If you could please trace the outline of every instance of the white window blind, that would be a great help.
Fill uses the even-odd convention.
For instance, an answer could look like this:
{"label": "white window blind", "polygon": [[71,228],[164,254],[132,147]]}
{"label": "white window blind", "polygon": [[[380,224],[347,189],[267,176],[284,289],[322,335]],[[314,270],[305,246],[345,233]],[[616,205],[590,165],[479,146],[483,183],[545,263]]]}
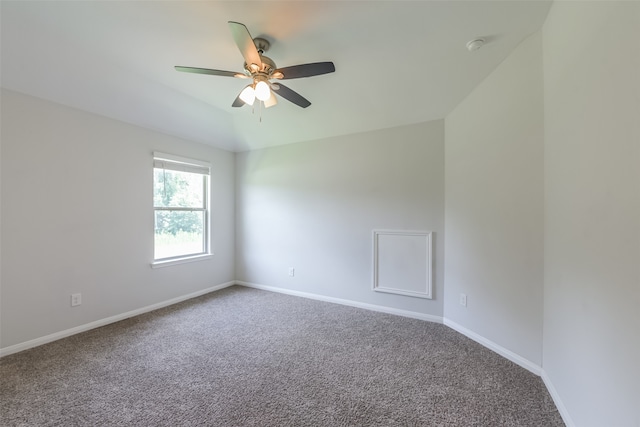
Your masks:
{"label": "white window blind", "polygon": [[172,170],[184,172],[196,173],[206,175],[210,175],[210,167],[208,163],[191,159],[187,159],[164,153],[156,153],[154,155],[154,168],[158,168],[168,170]]}

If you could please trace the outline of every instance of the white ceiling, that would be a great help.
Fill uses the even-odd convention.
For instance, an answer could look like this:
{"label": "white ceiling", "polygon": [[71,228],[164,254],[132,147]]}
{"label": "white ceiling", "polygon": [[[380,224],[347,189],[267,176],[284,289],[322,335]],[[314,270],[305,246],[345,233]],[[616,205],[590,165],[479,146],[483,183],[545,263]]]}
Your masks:
{"label": "white ceiling", "polygon": [[[176,136],[233,151],[239,151],[391,127],[443,118],[525,38],[541,28],[550,6],[550,1],[448,1],[109,1],[22,1],[1,3],[2,26],[1,81],[3,87]],[[313,102],[306,110],[283,99],[273,108],[252,114],[252,107],[232,108],[231,104],[247,80],[176,72],[174,65],[242,71],[243,60],[226,23],[230,20],[245,23],[252,35],[267,38],[273,44],[267,54],[280,67],[320,61],[334,61],[336,73],[287,81],[286,85]],[[489,41],[482,49],[468,53],[465,42],[481,36]]]}

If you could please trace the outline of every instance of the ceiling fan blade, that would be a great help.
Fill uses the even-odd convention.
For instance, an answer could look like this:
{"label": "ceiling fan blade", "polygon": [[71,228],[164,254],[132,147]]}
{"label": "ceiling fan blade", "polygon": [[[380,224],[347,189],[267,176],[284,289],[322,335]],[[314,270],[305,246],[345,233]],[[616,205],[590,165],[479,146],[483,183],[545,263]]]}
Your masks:
{"label": "ceiling fan blade", "polygon": [[257,64],[258,69],[262,68],[262,62],[260,58],[260,55],[250,34],[246,26],[240,23],[232,21],[228,21],[228,24],[235,42],[237,45],[244,58],[246,63],[250,68],[251,64]]}
{"label": "ceiling fan blade", "polygon": [[[308,77],[330,73],[336,71],[333,62],[319,62],[317,63],[311,63],[281,68],[274,71],[273,78],[290,79]],[[275,73],[281,73],[283,77],[277,77]]]}
{"label": "ceiling fan blade", "polygon": [[241,107],[245,105],[244,101],[241,100],[240,95],[238,95],[232,104],[232,107]]}
{"label": "ceiling fan blade", "polygon": [[275,93],[279,95],[293,103],[303,108],[306,108],[312,104],[309,101],[296,92],[280,83],[276,84],[278,85],[273,85],[272,87]]}
{"label": "ceiling fan blade", "polygon": [[245,74],[237,72],[219,70],[202,68],[191,67],[179,66],[174,66],[177,71],[193,73],[212,75],[242,78],[249,78]]}

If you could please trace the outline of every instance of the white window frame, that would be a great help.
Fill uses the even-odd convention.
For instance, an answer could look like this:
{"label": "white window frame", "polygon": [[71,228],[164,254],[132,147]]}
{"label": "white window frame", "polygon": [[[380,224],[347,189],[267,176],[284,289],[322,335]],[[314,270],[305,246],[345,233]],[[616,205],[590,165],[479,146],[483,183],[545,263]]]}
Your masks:
{"label": "white window frame", "polygon": [[[153,246],[154,250],[153,261],[150,267],[155,268],[211,259],[213,255],[211,251],[210,200],[210,186],[211,166],[209,162],[174,155],[166,153],[153,152],[153,170],[160,167],[172,170],[200,173],[204,176],[204,208],[179,208],[157,207],[153,204],[154,225],[153,238]],[[155,259],[155,218],[157,210],[180,211],[200,211],[204,212],[204,248],[202,253],[191,254],[159,259]],[[153,180],[152,191],[155,191],[155,180]]]}

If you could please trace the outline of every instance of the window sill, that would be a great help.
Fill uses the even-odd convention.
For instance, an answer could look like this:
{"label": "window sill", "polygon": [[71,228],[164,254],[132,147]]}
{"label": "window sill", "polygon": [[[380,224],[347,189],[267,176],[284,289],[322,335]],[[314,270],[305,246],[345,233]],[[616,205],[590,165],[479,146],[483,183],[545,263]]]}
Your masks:
{"label": "window sill", "polygon": [[213,259],[213,254],[204,254],[200,255],[182,258],[162,261],[158,261],[151,263],[151,268],[161,268],[175,265],[188,263],[209,260]]}

